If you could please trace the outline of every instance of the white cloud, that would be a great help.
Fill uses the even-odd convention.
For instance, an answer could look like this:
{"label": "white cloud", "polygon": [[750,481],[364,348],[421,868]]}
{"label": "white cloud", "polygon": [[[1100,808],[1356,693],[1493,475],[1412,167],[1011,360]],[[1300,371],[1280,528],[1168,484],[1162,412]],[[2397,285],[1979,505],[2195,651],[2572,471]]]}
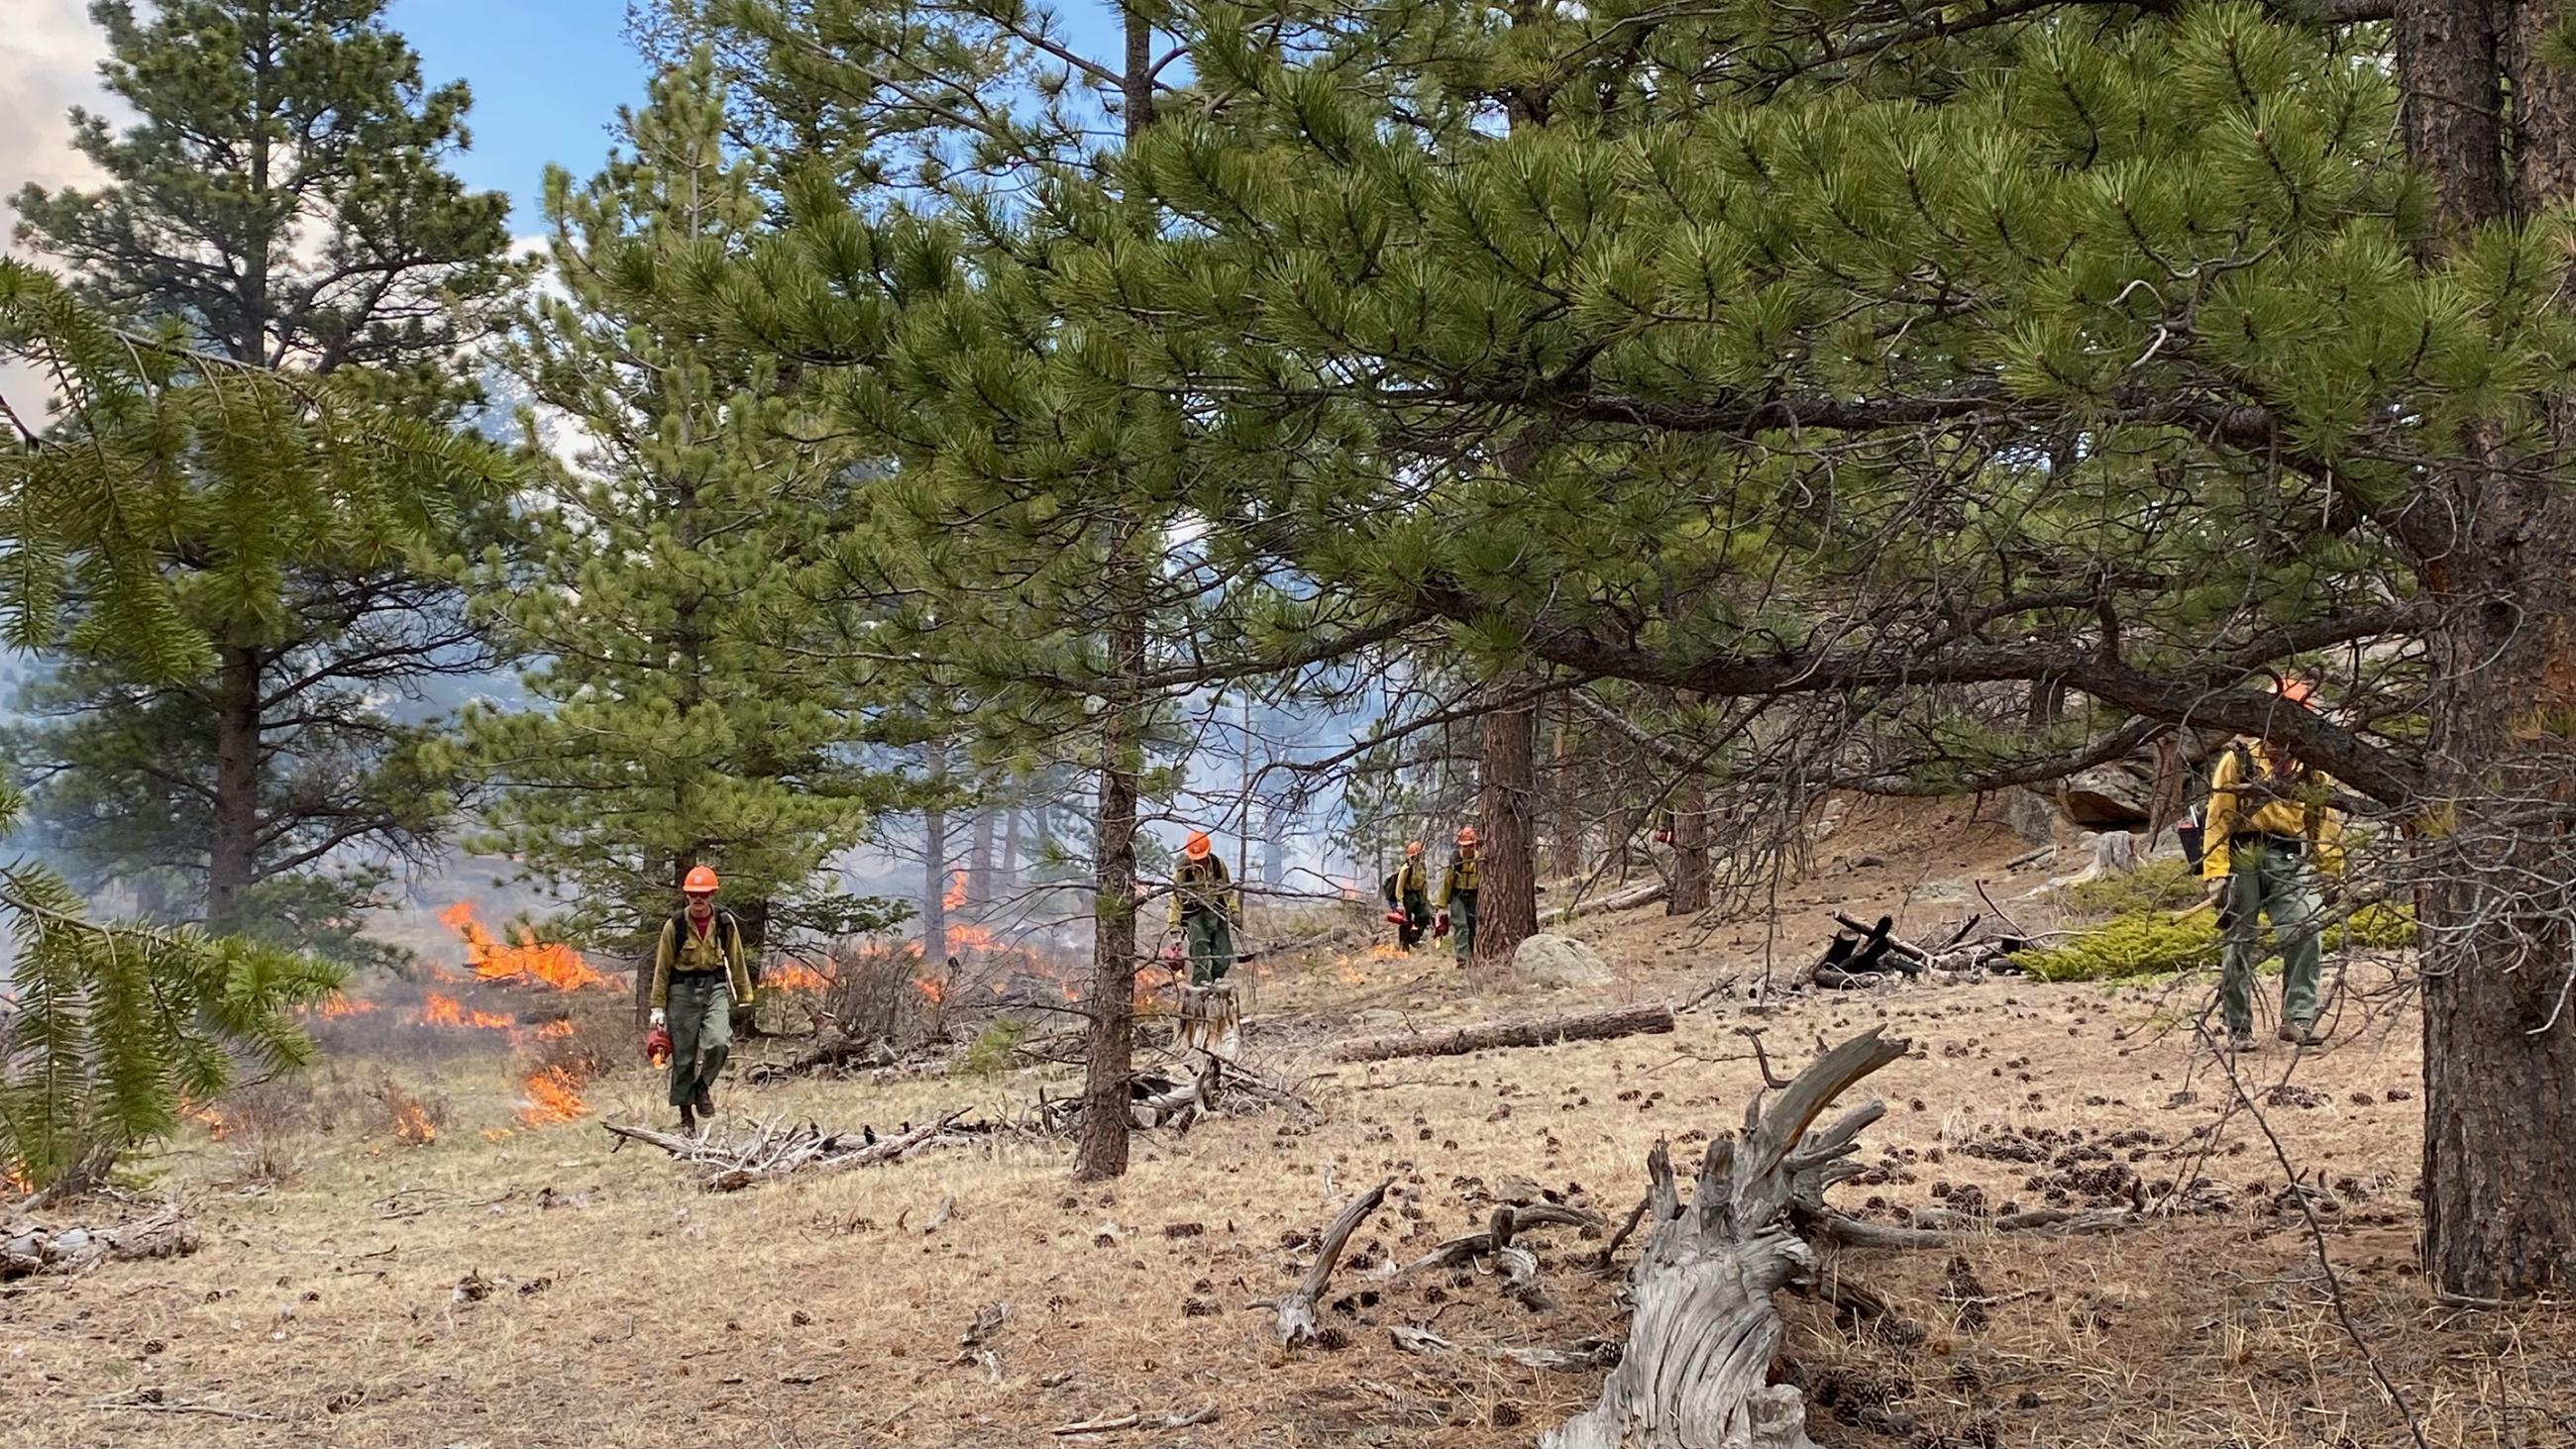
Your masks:
{"label": "white cloud", "polygon": [[51,186],[95,180],[95,168],[71,146],[67,113],[75,104],[97,111],[109,110],[109,99],[98,83],[97,65],[105,55],[104,37],[88,18],[86,0],[12,0],[8,24],[0,29],[0,195],[12,194],[27,182]]}

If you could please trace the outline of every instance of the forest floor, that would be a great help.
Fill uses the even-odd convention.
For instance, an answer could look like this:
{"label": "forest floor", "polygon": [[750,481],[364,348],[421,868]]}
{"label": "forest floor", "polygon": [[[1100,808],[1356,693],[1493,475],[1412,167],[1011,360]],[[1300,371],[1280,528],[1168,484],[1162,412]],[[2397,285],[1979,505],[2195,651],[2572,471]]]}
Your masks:
{"label": "forest floor", "polygon": [[[1439,1239],[1480,1227],[1493,1191],[1520,1177],[1617,1222],[1640,1195],[1646,1151],[1667,1137],[1680,1157],[1735,1126],[1762,1082],[1742,1027],[1757,1026],[1779,1071],[1854,1030],[1882,1025],[1914,1050],[1865,1084],[1891,1108],[1862,1138],[1868,1178],[1836,1190],[1844,1208],[1886,1222],[1914,1209],[2079,1206],[2205,1177],[2191,1211],[2101,1237],[1980,1234],[1957,1251],[1825,1251],[1829,1271],[1875,1288],[1925,1331],[1899,1339],[1794,1299],[1779,1371],[1804,1383],[1823,1446],[2563,1445],[2576,1441],[2576,1325],[2565,1314],[2438,1305],[2417,1272],[2418,1028],[2388,988],[2399,963],[2348,959],[2332,1045],[2305,1053],[2268,1040],[2234,1080],[2195,1033],[2207,980],[2125,990],[2013,980],[1786,999],[1758,1014],[1726,995],[1684,1015],[1675,1034],[1344,1067],[1323,1060],[1334,1038],[1451,1021],[1687,997],[1715,979],[1813,955],[1833,909],[1955,920],[1978,881],[2018,916],[2042,872],[2005,870],[2021,842],[1955,806],[1841,828],[1771,907],[1710,928],[1639,911],[1577,925],[1619,972],[1609,989],[1554,992],[1466,978],[1440,953],[1269,962],[1250,983],[1251,1055],[1312,1105],[1140,1135],[1128,1177],[1077,1187],[1064,1140],[1010,1132],[880,1165],[716,1195],[661,1152],[615,1145],[602,1120],[667,1125],[656,1079],[639,1065],[587,1084],[583,1118],[525,1127],[519,1061],[504,1047],[330,1057],[263,1114],[239,1109],[219,1141],[199,1128],[143,1168],[205,1226],[196,1254],[0,1287],[1,1444],[667,1445],[1526,1445],[1598,1394],[1600,1372],[1528,1369],[1486,1350],[1624,1335],[1615,1277],[1588,1268],[1598,1236],[1544,1228],[1533,1238],[1552,1308],[1533,1312],[1472,1270],[1387,1275]],[[989,1075],[876,1073],[729,1088],[726,1120],[799,1118],[884,1131],[962,1106],[1005,1119],[1074,1085],[1071,1069],[1041,1065]],[[1292,1285],[1338,1206],[1383,1178],[1394,1187],[1341,1264],[1321,1315],[1338,1344],[1282,1353],[1262,1301]],[[1218,1411],[1197,1427],[1055,1436],[1077,1420]],[[387,1112],[406,1103],[445,1119],[428,1145],[397,1141]],[[1386,1329],[1430,1324],[1456,1351],[1414,1357]],[[2311,1188],[2316,1229],[2285,1190],[2284,1157]],[[961,1349],[970,1321],[998,1302],[1001,1326]]]}

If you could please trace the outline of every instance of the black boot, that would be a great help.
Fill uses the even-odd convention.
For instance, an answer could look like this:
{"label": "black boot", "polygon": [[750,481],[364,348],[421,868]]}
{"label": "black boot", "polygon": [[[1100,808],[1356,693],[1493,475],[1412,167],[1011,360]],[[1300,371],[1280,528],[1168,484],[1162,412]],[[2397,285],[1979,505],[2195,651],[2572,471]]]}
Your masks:
{"label": "black boot", "polygon": [[685,1136],[694,1136],[698,1130],[698,1121],[697,1116],[691,1105],[682,1105],[679,1109],[679,1131]]}
{"label": "black boot", "polygon": [[702,1085],[698,1089],[691,1105],[695,1113],[700,1117],[711,1119],[716,1111],[711,1099],[711,1088]]}

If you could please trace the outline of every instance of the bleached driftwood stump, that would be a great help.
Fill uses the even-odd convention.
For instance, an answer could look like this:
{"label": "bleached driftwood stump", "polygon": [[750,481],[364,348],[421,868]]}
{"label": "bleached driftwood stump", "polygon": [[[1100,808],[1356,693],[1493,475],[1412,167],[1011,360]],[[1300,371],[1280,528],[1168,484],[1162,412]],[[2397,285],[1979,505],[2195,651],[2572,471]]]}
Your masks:
{"label": "bleached driftwood stump", "polygon": [[1815,1267],[1812,1253],[1787,1222],[1793,1200],[1817,1201],[1826,1187],[1856,1170],[1846,1161],[1860,1132],[1885,1110],[1873,1101],[1818,1132],[1808,1130],[1842,1091],[1906,1053],[1908,1042],[1883,1039],[1876,1027],[1825,1053],[1797,1076],[1769,1106],[1755,1097],[1739,1135],[1710,1142],[1689,1203],[1682,1203],[1668,1153],[1660,1143],[1648,1157],[1650,1231],[1630,1278],[1636,1305],[1628,1345],[1595,1406],[1545,1436],[1546,1449],[1814,1449],[1804,1432],[1805,1404],[1797,1388],[1767,1381],[1783,1328],[1772,1294]]}

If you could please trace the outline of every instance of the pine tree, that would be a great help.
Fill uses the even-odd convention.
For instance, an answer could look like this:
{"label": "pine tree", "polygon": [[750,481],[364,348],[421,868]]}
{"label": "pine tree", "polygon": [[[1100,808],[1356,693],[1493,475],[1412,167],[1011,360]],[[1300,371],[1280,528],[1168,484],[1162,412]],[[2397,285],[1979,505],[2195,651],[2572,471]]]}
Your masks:
{"label": "pine tree", "polygon": [[681,279],[737,257],[763,228],[753,158],[728,151],[713,63],[703,54],[655,78],[648,106],[620,118],[625,147],[586,185],[555,169],[546,180],[553,285],[530,302],[506,359],[535,404],[575,419],[582,449],[572,466],[548,474],[539,545],[523,559],[496,559],[490,613],[510,648],[536,661],[523,678],[539,709],[469,714],[473,756],[500,792],[484,813],[489,846],[573,897],[566,927],[579,939],[635,948],[673,907],[680,880],[698,863],[715,865],[754,945],[802,932],[834,936],[877,929],[891,919],[886,904],[837,893],[825,862],[860,841],[874,811],[893,801],[886,780],[853,762],[868,733],[858,676],[839,662],[859,627],[833,602],[821,491],[855,463],[846,449],[824,442],[780,362],[709,337],[680,301]]}
{"label": "pine tree", "polygon": [[[33,398],[0,398],[11,433],[0,441],[0,615],[9,645],[22,650],[71,646],[144,682],[195,677],[222,647],[215,598],[255,598],[318,537],[364,522],[357,537],[396,539],[443,525],[431,511],[444,499],[499,493],[507,474],[480,443],[379,407],[333,378],[293,377],[191,350],[177,331],[123,331],[47,273],[0,259],[0,359],[52,391],[56,415],[45,424]],[[122,1148],[170,1131],[181,1099],[214,1096],[240,1062],[275,1071],[302,1062],[310,1050],[291,1013],[337,986],[336,969],[233,937],[210,941],[193,930],[92,924],[72,887],[44,866],[22,860],[0,867],[0,910],[12,932],[11,999],[0,1007],[0,1159],[14,1176],[40,1186],[95,1181]],[[171,568],[172,541],[214,536],[238,541],[187,570]],[[22,797],[0,788],[0,835],[18,826]]]}
{"label": "pine tree", "polygon": [[[1190,54],[1214,103],[1145,139],[1131,171],[1176,221],[1160,246],[1103,251],[1104,290],[1152,300],[1172,394],[1207,400],[1209,433],[1302,442],[1246,453],[1224,474],[1269,547],[1332,590],[1449,621],[1496,653],[1721,701],[1773,701],[1803,759],[1763,763],[1780,783],[1879,785],[1888,756],[1933,763],[1952,741],[1981,757],[1948,783],[2047,779],[2183,726],[2270,736],[2337,778],[2410,849],[2383,867],[2419,896],[2427,934],[2427,1256],[2443,1289],[2478,1299],[2565,1289],[2576,1249],[2576,1027],[2566,1001],[2576,889],[2561,834],[2576,683],[2563,402],[2576,381],[2563,217],[2576,169],[2576,98],[2554,9],[2409,0],[2382,30],[2372,8],[2003,6],[1940,18],[1875,0],[1821,17],[1752,0],[1684,10],[1308,6],[1289,25],[1261,6],[1201,11]],[[2260,672],[2299,664],[2326,673],[2347,719],[2282,708]],[[2021,686],[2072,692],[2065,715],[2012,737]]]}
{"label": "pine tree", "polygon": [[[241,366],[327,379],[439,423],[477,396],[458,354],[483,333],[508,282],[504,197],[467,193],[441,163],[466,144],[464,87],[424,88],[413,51],[380,23],[384,0],[172,0],[149,13],[105,0],[91,8],[110,45],[104,83],[138,115],[122,133],[100,117],[74,112],[74,142],[108,178],[99,187],[20,191],[18,239],[61,260],[91,299],[124,323],[160,327]],[[257,894],[265,884],[324,873],[362,898],[385,862],[426,856],[452,813],[455,786],[416,699],[427,679],[485,669],[491,661],[464,617],[452,559],[467,542],[499,528],[500,500],[465,492],[421,508],[317,507],[260,492],[220,497],[210,488],[184,512],[159,567],[187,577],[185,606],[213,645],[201,671],[135,674],[97,644],[104,622],[76,607],[60,678],[36,702],[58,721],[26,742],[54,766],[35,807],[102,877],[174,879],[175,911],[226,928],[274,929],[282,919]],[[386,707],[386,697],[414,700],[409,716]]]}

